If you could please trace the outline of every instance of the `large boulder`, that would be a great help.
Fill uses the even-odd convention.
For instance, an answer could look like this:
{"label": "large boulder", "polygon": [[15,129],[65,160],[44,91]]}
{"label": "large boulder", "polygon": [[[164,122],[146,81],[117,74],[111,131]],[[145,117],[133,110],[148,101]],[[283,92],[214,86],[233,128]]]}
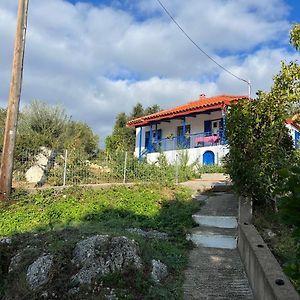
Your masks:
{"label": "large boulder", "polygon": [[35,183],[41,185],[45,183],[47,178],[46,175],[48,171],[53,164],[55,156],[55,152],[46,148],[47,147],[41,147],[39,152],[34,158],[34,165],[30,167],[27,171],[25,175],[26,179],[27,182],[31,183]]}
{"label": "large boulder", "polygon": [[50,272],[53,266],[53,256],[51,255],[45,255],[41,256],[30,265],[27,270],[26,279],[30,289],[34,291],[45,284],[49,281],[49,278]]}
{"label": "large boulder", "polygon": [[73,276],[71,280],[73,285],[82,284],[91,284],[92,280],[98,276],[102,276],[116,272],[123,272],[130,268],[140,269],[142,266],[142,261],[139,255],[139,249],[136,242],[125,237],[113,237],[106,235],[95,235],[77,243],[74,252],[73,263],[80,268],[79,272]]}
{"label": "large boulder", "polygon": [[30,167],[26,173],[25,175],[26,179],[27,182],[32,183],[44,182],[46,179],[45,170],[41,167],[39,165],[35,165],[31,167]]}

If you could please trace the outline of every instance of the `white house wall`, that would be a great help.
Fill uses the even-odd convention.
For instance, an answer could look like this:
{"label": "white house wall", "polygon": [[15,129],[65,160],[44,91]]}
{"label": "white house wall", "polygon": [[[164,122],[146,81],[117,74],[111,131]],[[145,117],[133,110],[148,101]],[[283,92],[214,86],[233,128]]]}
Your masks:
{"label": "white house wall", "polygon": [[[201,165],[203,165],[203,154],[207,151],[211,151],[214,153],[215,157],[215,164],[217,165],[221,165],[223,159],[228,152],[228,149],[226,145],[219,145],[215,146],[210,146],[198,148],[194,148],[182,150],[163,151],[165,156],[169,164],[174,164],[176,163],[176,155],[178,160],[179,158],[182,153],[183,152],[187,152],[189,160],[188,163],[190,165],[196,162],[200,164]],[[151,153],[147,154],[147,162],[150,163],[156,163],[158,160],[160,153],[155,152],[157,153]]]}
{"label": "white house wall", "polygon": [[295,143],[295,133],[300,131],[295,127],[295,126],[291,124],[288,124],[286,125],[289,130],[290,135],[291,134],[293,141],[294,145]]}

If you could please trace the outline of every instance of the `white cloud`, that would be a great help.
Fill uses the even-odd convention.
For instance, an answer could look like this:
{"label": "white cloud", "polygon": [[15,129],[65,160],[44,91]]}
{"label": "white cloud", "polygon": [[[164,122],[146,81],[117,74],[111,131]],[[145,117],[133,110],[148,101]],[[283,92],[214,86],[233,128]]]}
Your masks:
{"label": "white cloud", "polygon": [[[142,0],[129,1],[130,10],[122,10],[125,1],[115,0],[111,7],[78,3],[74,5],[64,0],[30,0],[28,35],[27,38],[22,106],[32,99],[42,99],[50,103],[61,103],[73,117],[87,122],[103,138],[110,133],[116,114],[122,111],[129,112],[138,101],[146,105],[158,104],[165,108],[198,98],[199,94],[215,95],[219,93],[246,94],[247,87],[221,70],[198,51],[163,13],[155,1]],[[222,64],[238,75],[253,81],[253,90],[270,88],[272,75],[280,69],[280,59],[299,59],[299,55],[286,49],[289,24],[287,20],[288,7],[280,0],[199,0],[165,0],[164,2],[176,18],[198,43]],[[16,1],[0,0],[0,93],[1,105],[5,106],[8,93],[17,7]]]}

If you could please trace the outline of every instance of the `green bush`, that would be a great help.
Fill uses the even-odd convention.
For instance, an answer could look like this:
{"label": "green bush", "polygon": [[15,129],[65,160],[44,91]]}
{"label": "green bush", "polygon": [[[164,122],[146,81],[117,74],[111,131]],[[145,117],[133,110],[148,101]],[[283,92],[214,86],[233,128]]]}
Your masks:
{"label": "green bush", "polygon": [[284,169],[280,172],[285,179],[283,185],[278,188],[275,192],[278,198],[278,207],[282,222],[291,225],[293,229],[293,236],[296,247],[296,256],[295,260],[287,264],[288,265],[284,268],[290,277],[294,282],[298,290],[300,290],[300,167],[296,166],[289,169]]}

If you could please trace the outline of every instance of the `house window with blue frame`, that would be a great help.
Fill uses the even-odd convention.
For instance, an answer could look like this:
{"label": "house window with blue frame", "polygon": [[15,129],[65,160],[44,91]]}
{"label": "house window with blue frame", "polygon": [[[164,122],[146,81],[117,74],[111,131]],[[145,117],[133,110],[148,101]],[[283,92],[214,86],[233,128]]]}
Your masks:
{"label": "house window with blue frame", "polygon": [[[157,131],[157,139],[156,137],[156,132],[154,129],[152,132],[152,140],[151,142],[150,135],[150,131],[146,131],[145,134],[145,147],[149,153],[156,151],[158,151],[160,146],[160,141],[162,138],[162,131],[163,130],[159,129]],[[157,144],[153,143],[157,140],[158,142]]]}
{"label": "house window with blue frame", "polygon": [[190,125],[186,125],[185,128],[185,135],[183,134],[184,128],[183,126],[178,126],[177,129],[177,147],[180,148],[189,148],[190,146],[190,139],[189,135],[191,132],[191,127]]}

